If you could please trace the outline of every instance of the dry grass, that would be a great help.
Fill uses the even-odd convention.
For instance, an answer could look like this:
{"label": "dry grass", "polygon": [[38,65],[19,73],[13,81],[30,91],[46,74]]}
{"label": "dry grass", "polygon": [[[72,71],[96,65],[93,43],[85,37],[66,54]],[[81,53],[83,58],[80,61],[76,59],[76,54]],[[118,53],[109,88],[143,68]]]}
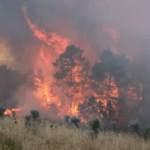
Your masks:
{"label": "dry grass", "polygon": [[[25,120],[22,118],[17,118],[15,121],[13,118],[5,117],[6,118],[0,120],[0,149],[7,150],[12,150],[16,149],[21,150],[149,150],[150,148],[150,141],[147,141],[147,142],[135,135],[127,133],[114,133],[113,131],[109,132],[100,132],[97,139],[93,140],[89,137],[89,131],[87,130],[79,130],[75,128],[69,128],[65,125],[59,126],[61,125],[55,124],[54,123],[53,128],[48,121],[44,121],[40,123],[38,122],[34,122],[30,128],[26,129],[25,126]],[[11,148],[14,147],[16,148]]]}

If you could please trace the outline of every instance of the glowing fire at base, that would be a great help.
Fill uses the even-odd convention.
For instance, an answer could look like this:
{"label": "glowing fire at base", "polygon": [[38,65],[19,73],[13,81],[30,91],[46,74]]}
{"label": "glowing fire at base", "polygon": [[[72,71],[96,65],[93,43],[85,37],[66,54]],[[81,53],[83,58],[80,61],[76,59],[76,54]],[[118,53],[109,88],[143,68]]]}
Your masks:
{"label": "glowing fire at base", "polygon": [[13,116],[13,112],[15,112],[16,115],[20,117],[22,117],[22,114],[21,116],[20,111],[27,108],[27,105],[22,106],[24,107],[10,109],[6,109],[6,112],[5,110],[4,115],[6,115]]}

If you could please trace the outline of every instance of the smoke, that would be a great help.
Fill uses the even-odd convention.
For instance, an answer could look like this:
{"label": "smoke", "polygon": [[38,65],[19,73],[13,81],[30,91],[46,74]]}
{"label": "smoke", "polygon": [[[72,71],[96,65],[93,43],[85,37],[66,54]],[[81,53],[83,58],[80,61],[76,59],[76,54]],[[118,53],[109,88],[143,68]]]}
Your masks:
{"label": "smoke", "polygon": [[[91,59],[92,55],[98,59],[97,54],[101,53],[104,48],[112,47],[114,41],[113,37],[117,36],[116,50],[120,53],[124,53],[128,55],[139,55],[140,57],[140,52],[142,52],[143,46],[141,49],[140,43],[147,41],[143,45],[149,45],[148,40],[148,36],[147,32],[149,28],[147,16],[149,10],[147,6],[148,6],[148,1],[143,4],[140,0],[134,4],[134,0],[130,1],[126,1],[126,3],[116,0],[113,2],[107,1],[100,1],[96,0],[92,1],[88,0],[88,1],[83,0],[82,2],[77,0],[73,1],[63,0],[62,1],[58,0],[54,1],[41,0],[21,1],[17,0],[13,1],[7,0],[5,1],[0,1],[1,5],[0,12],[0,16],[1,20],[0,27],[1,31],[0,33],[2,38],[6,38],[11,46],[13,50],[12,50],[17,60],[21,58],[24,54],[25,53],[29,52],[26,57],[18,61],[25,61],[31,63],[27,60],[31,61],[30,56],[31,51],[37,52],[36,47],[33,51],[33,42],[34,43],[38,44],[39,42],[33,35],[28,26],[25,18],[22,11],[22,7],[26,7],[30,21],[34,23],[40,28],[44,28],[46,31],[53,32],[53,31],[70,39],[72,43],[88,51],[88,55],[92,54],[90,57]],[[92,50],[92,53],[89,51]],[[115,30],[117,33],[116,35]]]}
{"label": "smoke", "polygon": [[1,65],[0,68],[0,103],[6,108],[12,109],[13,108],[17,106],[17,103],[18,99],[14,99],[14,95],[18,92],[20,86],[26,82],[26,76],[24,75],[19,74],[18,71],[13,71],[10,69],[8,69],[6,65]]}
{"label": "smoke", "polygon": [[[5,67],[1,65],[0,70],[5,70],[6,72],[0,75],[3,80],[3,84],[0,85],[1,91],[5,90],[4,95],[1,93],[0,97],[11,103],[10,105],[4,104],[11,108],[17,104],[13,103],[15,98],[21,98],[26,100],[30,98],[34,99],[31,95],[33,88],[31,83],[31,90],[27,90],[28,85],[22,85],[23,83],[20,74],[24,74],[26,76],[28,83],[33,80],[34,70],[41,49],[39,47],[43,46],[43,49],[49,49],[47,45],[36,37],[30,29],[24,14],[22,8],[26,7],[28,19],[39,28],[43,28],[47,33],[55,32],[59,35],[70,40],[70,43],[84,50],[84,54],[89,61],[92,68],[96,61],[99,61],[99,55],[102,54],[104,49],[110,48],[111,50],[116,56],[124,54],[130,59],[128,66],[129,69],[124,72],[116,75],[116,81],[119,87],[127,85],[123,82],[121,82],[122,77],[124,77],[130,74],[134,79],[131,84],[142,83],[144,87],[143,93],[145,102],[144,107],[145,115],[150,111],[148,107],[149,101],[150,69],[149,70],[150,63],[149,24],[149,13],[150,13],[148,0],[143,2],[139,0],[127,0],[124,2],[117,0],[112,1],[104,0],[81,0],[83,1],[75,0],[71,1],[67,0],[21,0],[0,0],[0,65],[5,64]],[[99,74],[102,80],[104,79],[105,65],[97,63],[93,69]],[[57,57],[52,47],[51,49],[54,57],[50,57],[53,59]],[[26,92],[17,93],[17,89],[24,89]],[[118,59],[117,64],[120,64],[120,62],[125,57],[120,57],[120,61]],[[20,107],[24,102],[16,101]],[[123,80],[128,84],[130,80],[127,78]],[[42,59],[38,62],[42,67]],[[11,77],[13,82],[8,82]],[[47,52],[47,58],[49,58],[49,52]],[[51,61],[50,59],[47,63],[48,65]],[[100,67],[103,71],[99,72]],[[42,70],[46,70],[48,67],[46,67]],[[11,96],[13,102],[10,102]],[[11,69],[6,69],[6,66]],[[52,68],[48,68],[52,71]],[[27,98],[22,98],[24,96]]]}

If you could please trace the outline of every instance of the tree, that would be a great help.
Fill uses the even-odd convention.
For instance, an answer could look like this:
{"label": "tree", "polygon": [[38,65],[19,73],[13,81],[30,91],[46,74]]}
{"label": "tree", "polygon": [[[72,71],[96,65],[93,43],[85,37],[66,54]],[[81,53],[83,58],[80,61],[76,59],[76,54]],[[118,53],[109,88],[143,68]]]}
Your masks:
{"label": "tree", "polygon": [[[129,59],[127,59],[125,55],[116,55],[109,49],[103,51],[100,57],[100,62],[95,62],[95,64],[92,69],[92,78],[96,81],[92,83],[92,86],[94,90],[101,100],[107,100],[108,103],[106,108],[108,111],[110,116],[106,115],[105,110],[104,113],[102,109],[101,113],[106,117],[102,118],[105,120],[108,120],[116,118],[114,117],[116,113],[114,109],[112,107],[112,102],[118,101],[119,103],[116,104],[124,103],[125,105],[125,99],[118,98],[118,95],[111,94],[112,92],[118,90],[118,88],[128,87],[126,86],[130,83],[130,79],[129,75],[125,72],[127,72],[127,68],[129,63]],[[117,110],[120,106],[118,104],[117,108],[118,106]],[[117,112],[120,113],[121,112],[118,110],[119,112]],[[105,92],[106,90],[107,92],[107,93]],[[109,102],[110,100],[112,101],[110,102]],[[119,114],[118,113],[118,115],[119,118]]]}
{"label": "tree", "polygon": [[[106,73],[110,74],[109,75],[109,78],[108,93],[110,89],[111,91],[111,87],[110,84],[111,86],[112,77],[114,76],[116,82],[118,86],[121,86],[121,79],[125,77],[126,73],[125,75],[125,69],[127,66],[129,62],[129,58],[128,60],[125,55],[122,55],[118,56],[114,54],[113,53],[113,52],[108,49],[109,50],[105,50],[101,55],[100,58],[101,62],[99,63],[95,62],[95,64],[92,69],[93,74],[96,80],[104,80],[106,77]],[[122,83],[122,87],[124,84],[126,83]],[[119,75],[119,79],[118,77]]]}
{"label": "tree", "polygon": [[64,119],[70,126],[69,118],[70,120],[70,116],[68,115],[67,114],[64,118]]}
{"label": "tree", "polygon": [[[62,85],[65,93],[68,98],[69,96],[70,102],[70,108],[72,108],[72,101],[73,99],[75,103],[75,100],[85,98],[82,96],[87,94],[85,92],[88,86],[87,87],[89,65],[88,62],[85,57],[82,56],[83,52],[84,51],[79,48],[75,47],[74,45],[71,45],[67,47],[65,52],[59,56],[59,57],[54,63],[53,61],[53,66],[57,69],[55,73],[54,72],[54,76],[57,82],[56,82],[59,86]],[[78,97],[78,96],[80,92],[81,97]],[[83,94],[84,93],[86,94]]]}
{"label": "tree", "polygon": [[74,116],[70,119],[71,123],[73,123],[79,130],[79,125],[78,124],[80,121],[80,117],[76,118],[78,117]]}
{"label": "tree", "polygon": [[38,110],[31,110],[31,112],[30,112],[33,119],[35,120],[39,118],[40,116],[40,114]]}

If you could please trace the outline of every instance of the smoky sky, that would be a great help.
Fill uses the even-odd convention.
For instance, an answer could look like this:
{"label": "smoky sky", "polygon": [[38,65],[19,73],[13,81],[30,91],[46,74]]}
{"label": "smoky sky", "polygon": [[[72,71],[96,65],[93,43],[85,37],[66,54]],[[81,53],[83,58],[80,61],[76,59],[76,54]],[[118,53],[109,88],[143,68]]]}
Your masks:
{"label": "smoky sky", "polygon": [[[105,0],[81,0],[83,1],[76,0],[72,1],[66,0],[28,0],[24,1],[16,0],[13,1],[9,0],[0,0],[0,38],[6,40],[10,44],[13,54],[17,62],[19,61],[23,65],[29,62],[31,54],[33,51],[35,58],[38,52],[38,45],[40,43],[30,30],[28,26],[22,11],[22,7],[26,7],[29,19],[34,23],[40,28],[44,28],[48,32],[56,32],[64,37],[71,39],[71,44],[76,44],[76,41],[82,41],[82,44],[78,45],[90,45],[93,56],[95,53],[95,56],[102,52],[103,48],[108,48],[112,46],[112,40],[109,34],[103,30],[108,27],[116,30],[120,37],[116,45],[116,48],[119,53],[124,53],[130,55],[135,56],[141,60],[141,53],[147,52],[149,56],[149,23],[150,25],[149,16],[149,1],[133,0],[128,0],[124,2],[117,0],[111,1]],[[31,60],[34,61],[34,58]],[[147,47],[145,50],[145,46]]]}
{"label": "smoky sky", "polygon": [[[38,40],[38,38],[34,36],[28,25],[22,10],[22,7],[26,7],[27,11],[27,15],[33,24],[36,24],[39,28],[43,28],[47,32],[55,32],[62,37],[70,39],[70,43],[80,47],[84,50],[89,61],[94,64],[97,59],[99,62],[99,56],[103,51],[104,49],[113,48],[120,54],[125,54],[131,58],[130,65],[132,72],[137,79],[145,82],[150,81],[150,68],[149,70],[150,62],[150,32],[149,28],[150,24],[149,16],[150,12],[149,6],[150,4],[149,0],[128,0],[124,1],[116,0],[111,1],[109,0],[41,0],[0,0],[0,43],[5,42],[10,48],[9,53],[14,58],[13,63],[9,64],[9,66],[23,73],[32,72],[34,67],[34,63],[40,51],[39,48],[43,42]],[[119,38],[113,41],[110,31],[116,31]],[[0,51],[6,48],[5,47],[0,47]],[[109,29],[107,33],[105,29]],[[0,52],[0,59],[2,56]]]}

